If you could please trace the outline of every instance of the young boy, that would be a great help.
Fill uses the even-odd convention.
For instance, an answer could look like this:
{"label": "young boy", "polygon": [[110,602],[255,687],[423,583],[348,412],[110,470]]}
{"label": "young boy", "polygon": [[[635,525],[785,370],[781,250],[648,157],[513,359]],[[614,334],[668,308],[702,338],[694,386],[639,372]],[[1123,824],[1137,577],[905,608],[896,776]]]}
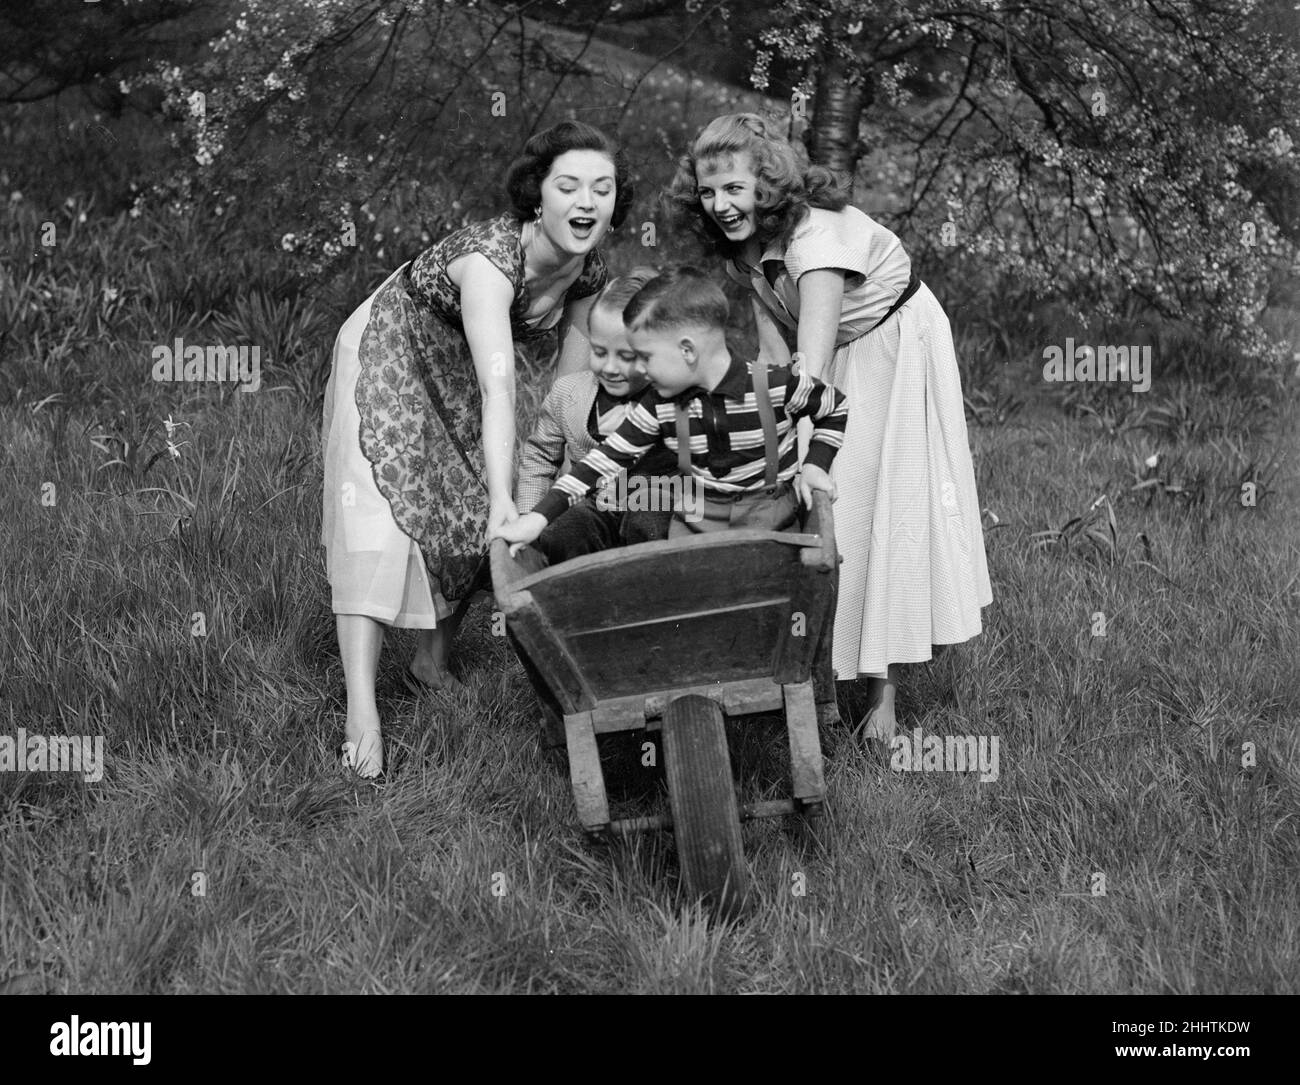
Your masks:
{"label": "young boy", "polygon": [[[608,283],[596,297],[588,315],[589,369],[557,379],[544,402],[534,431],[524,445],[516,488],[516,506],[522,514],[532,509],[549,491],[566,456],[575,464],[620,426],[648,382],[637,370],[636,356],[628,341],[621,310],[640,289],[659,274],[658,268],[640,267]],[[574,504],[546,526],[534,545],[552,565],[581,555],[617,546],[667,538],[672,514],[671,498],[665,491],[652,501],[644,501],[644,492],[676,469],[673,457],[666,449],[647,455],[626,476],[603,481],[596,491]],[[625,500],[632,493],[641,500]]]}
{"label": "young boy", "polygon": [[792,481],[798,469],[796,420],[808,416],[814,424],[798,492],[807,504],[816,489],[835,495],[827,472],[843,440],[847,416],[844,394],[805,374],[794,375],[788,368],[768,369],[731,355],[724,336],[729,304],[721,288],[693,267],[678,267],[649,282],[630,299],[622,314],[638,367],[651,383],[619,427],[551,488],[532,511],[504,524],[496,534],[514,544],[530,543],[573,502],[580,500],[600,481],[633,464],[653,448],[668,448],[677,458],[679,469],[704,489],[703,519],[688,518],[681,509],[675,510],[669,536],[742,527],[784,531],[796,521],[798,505]]}

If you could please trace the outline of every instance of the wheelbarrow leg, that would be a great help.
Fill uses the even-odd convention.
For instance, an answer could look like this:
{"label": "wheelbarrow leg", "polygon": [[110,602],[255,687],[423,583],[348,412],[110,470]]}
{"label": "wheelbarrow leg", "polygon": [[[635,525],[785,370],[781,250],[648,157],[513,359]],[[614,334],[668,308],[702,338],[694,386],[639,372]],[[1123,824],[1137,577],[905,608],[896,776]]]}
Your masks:
{"label": "wheelbarrow leg", "polygon": [[836,694],[835,673],[832,668],[832,633],[836,611],[838,580],[838,569],[831,573],[831,596],[821,635],[815,652],[812,671],[815,693],[817,719],[821,726],[828,728],[841,723]]}
{"label": "wheelbarrow leg", "polygon": [[818,735],[818,709],[812,680],[807,682],[786,684],[783,688],[791,758],[792,780],[792,793],[796,803],[808,813],[819,812],[825,796],[822,755]]}
{"label": "wheelbarrow leg", "polygon": [[589,835],[600,835],[608,831],[610,822],[609,809],[591,711],[564,715],[564,725],[573,791],[581,825]]}

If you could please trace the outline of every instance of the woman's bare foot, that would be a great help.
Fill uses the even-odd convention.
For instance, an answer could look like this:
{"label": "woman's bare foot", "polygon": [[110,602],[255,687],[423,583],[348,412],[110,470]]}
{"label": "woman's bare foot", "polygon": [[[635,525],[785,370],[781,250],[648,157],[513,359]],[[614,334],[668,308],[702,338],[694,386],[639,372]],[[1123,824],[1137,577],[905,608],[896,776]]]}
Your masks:
{"label": "woman's bare foot", "polygon": [[410,665],[410,672],[416,680],[432,689],[456,688],[461,684],[451,675],[448,665],[451,637],[450,627],[444,624],[432,629],[421,630],[417,642],[417,648]]}
{"label": "woman's bare foot", "polygon": [[861,725],[861,730],[864,737],[886,743],[890,742],[896,734],[897,724],[896,717],[892,705],[887,708],[883,705],[878,705],[867,712]]}
{"label": "woman's bare foot", "polygon": [[890,664],[886,678],[872,677],[867,678],[867,712],[860,726],[863,736],[869,739],[874,739],[887,744],[894,738],[897,728],[895,704],[899,673],[898,664]]}
{"label": "woman's bare foot", "polygon": [[346,740],[341,750],[343,768],[353,768],[362,779],[372,779],[383,773],[383,749],[381,729],[377,712],[354,712],[349,710],[345,733]]}

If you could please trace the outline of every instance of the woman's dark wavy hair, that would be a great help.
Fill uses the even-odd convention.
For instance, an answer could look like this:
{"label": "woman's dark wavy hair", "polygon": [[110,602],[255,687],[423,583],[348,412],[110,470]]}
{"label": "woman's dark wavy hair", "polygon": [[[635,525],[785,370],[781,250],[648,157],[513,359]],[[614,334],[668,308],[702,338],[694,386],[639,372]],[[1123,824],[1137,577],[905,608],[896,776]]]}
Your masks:
{"label": "woman's dark wavy hair", "polygon": [[811,207],[840,211],[848,202],[842,187],[831,170],[809,163],[804,147],[791,144],[773,122],[756,113],[738,113],[717,117],[701,131],[679,163],[677,171],[662,197],[669,214],[679,224],[687,225],[711,252],[731,257],[737,248],[705,212],[698,194],[697,166],[747,153],[756,177],[756,233],[762,245],[779,238],[784,245]]}
{"label": "woman's dark wavy hair", "polygon": [[593,150],[609,156],[615,167],[615,204],[611,220],[612,227],[618,227],[625,219],[630,209],[634,194],[626,157],[620,145],[598,128],[578,121],[563,121],[532,136],[526,143],[520,156],[513,161],[507,170],[505,184],[513,212],[521,221],[532,218],[540,201],[540,189],[556,158],[570,150]]}

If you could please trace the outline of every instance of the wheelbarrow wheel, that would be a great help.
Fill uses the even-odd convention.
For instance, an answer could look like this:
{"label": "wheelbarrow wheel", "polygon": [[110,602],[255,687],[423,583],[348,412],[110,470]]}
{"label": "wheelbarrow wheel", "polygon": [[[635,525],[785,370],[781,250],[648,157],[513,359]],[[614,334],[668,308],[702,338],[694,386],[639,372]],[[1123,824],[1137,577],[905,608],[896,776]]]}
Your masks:
{"label": "wheelbarrow wheel", "polygon": [[665,709],[662,730],[663,752],[677,852],[685,886],[690,895],[707,899],[722,918],[734,918],[744,910],[750,881],[743,851],[739,815],[731,771],[723,714],[716,702],[702,696],[686,695],[671,702]]}

